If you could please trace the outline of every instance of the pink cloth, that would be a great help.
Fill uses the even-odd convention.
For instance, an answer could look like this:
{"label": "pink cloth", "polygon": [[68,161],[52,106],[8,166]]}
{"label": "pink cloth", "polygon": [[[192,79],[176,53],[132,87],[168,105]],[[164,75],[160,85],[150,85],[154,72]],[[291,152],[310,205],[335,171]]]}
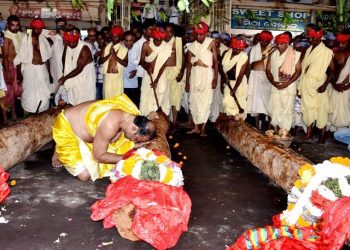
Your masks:
{"label": "pink cloth", "polygon": [[[14,104],[15,100],[16,97],[20,97],[21,96],[23,91],[22,84],[18,83],[17,82],[17,74],[16,67],[12,64],[9,65],[10,69],[10,73],[13,77],[13,83],[11,84],[6,84],[7,89],[5,97],[1,98],[1,106],[3,109],[7,109]],[[6,79],[5,76],[5,69],[3,69],[4,78]]]}

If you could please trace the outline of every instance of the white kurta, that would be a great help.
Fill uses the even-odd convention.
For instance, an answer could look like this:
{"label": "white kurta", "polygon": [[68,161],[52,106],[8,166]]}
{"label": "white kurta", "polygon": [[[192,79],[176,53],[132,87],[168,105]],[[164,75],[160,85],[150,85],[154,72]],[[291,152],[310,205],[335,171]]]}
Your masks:
{"label": "white kurta", "polygon": [[[248,81],[248,96],[247,113],[253,115],[262,114],[269,115],[268,110],[268,104],[270,99],[271,91],[271,84],[267,78],[265,71],[259,71],[251,70]],[[250,64],[254,62],[262,59],[262,53],[260,43],[259,43],[253,47],[250,52],[249,59]]]}
{"label": "white kurta", "polygon": [[[277,126],[281,129],[285,129],[289,131],[292,125],[294,118],[294,107],[296,95],[296,83],[294,82],[284,89],[279,90],[271,84],[272,86],[271,95],[268,108],[271,119],[271,123],[273,126]],[[292,66],[293,70],[290,75],[293,75],[295,71],[295,67],[300,57],[300,52],[295,51],[291,46],[281,55],[277,49],[271,56],[271,72],[275,81],[279,83],[279,73],[280,69],[285,61],[288,50],[294,50],[294,62]]]}
{"label": "white kurta", "polygon": [[[350,125],[350,90],[339,92],[334,89],[331,90],[330,103],[330,112],[332,113],[331,124],[332,126],[337,128],[338,129],[344,127],[349,127]],[[350,58],[349,56],[344,67],[340,73],[337,83],[338,84],[342,83],[345,79],[347,77],[350,75]]]}
{"label": "white kurta", "polygon": [[[74,77],[67,80],[64,85],[67,90],[68,94],[68,100],[70,104],[75,105],[79,104],[86,101],[95,100],[96,96],[96,74],[94,65],[93,61],[86,65],[81,73]],[[83,47],[88,45],[84,41],[79,41],[77,47],[73,49],[69,47],[67,47],[65,60],[65,64],[64,75],[67,75],[76,68],[80,53]]]}
{"label": "white kurta", "polygon": [[192,65],[199,60],[203,62],[208,67],[196,66],[191,68],[190,81],[189,106],[193,118],[194,124],[202,124],[206,123],[209,117],[210,111],[211,106],[213,98],[213,94],[212,83],[214,75],[213,68],[213,53],[208,49],[213,39],[206,37],[203,43],[194,42],[188,46],[188,50],[194,55],[191,59]]}
{"label": "white kurta", "polygon": [[[146,62],[150,63],[156,60],[152,76],[153,80],[155,80],[161,68],[166,62],[171,55],[172,49],[170,45],[164,42],[159,46],[154,45],[153,40],[151,38],[149,45],[152,50],[151,54],[145,58]],[[153,111],[157,111],[157,105],[155,97],[153,90],[151,86],[151,79],[146,71],[142,81],[141,91],[140,110],[143,115],[147,115]],[[169,85],[167,83],[165,74],[163,73],[160,77],[156,88],[156,92],[160,107],[161,107],[163,112],[168,116],[171,108],[170,103],[169,95],[170,91]]]}
{"label": "white kurta", "polygon": [[15,59],[15,63],[21,64],[21,68],[23,76],[23,92],[21,98],[21,103],[24,110],[28,112],[32,113],[36,112],[40,102],[41,102],[39,112],[46,111],[49,107],[50,94],[49,83],[49,76],[46,64],[45,63],[47,61],[52,57],[52,53],[51,48],[46,38],[42,35],[39,36],[39,46],[42,62],[45,64],[39,65],[32,65],[33,55],[33,51],[32,36],[28,34],[23,37],[18,53]]}

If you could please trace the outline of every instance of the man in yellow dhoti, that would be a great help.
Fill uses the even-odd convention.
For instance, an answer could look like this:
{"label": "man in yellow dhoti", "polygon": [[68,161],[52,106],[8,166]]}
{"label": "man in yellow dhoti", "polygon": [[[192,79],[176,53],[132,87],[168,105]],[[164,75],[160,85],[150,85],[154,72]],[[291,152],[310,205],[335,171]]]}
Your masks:
{"label": "man in yellow dhoti", "polygon": [[350,36],[343,34],[337,34],[336,40],[338,41],[340,50],[334,54],[335,72],[335,80],[332,84],[333,88],[331,89],[330,102],[331,124],[331,130],[334,131],[339,129],[343,127],[350,127],[350,92],[349,90],[350,86],[349,82],[350,68],[350,48],[349,44]]}
{"label": "man in yellow dhoti", "polygon": [[103,63],[103,69],[102,69],[104,77],[103,89],[103,93],[104,99],[110,98],[116,95],[121,95],[124,91],[124,69],[128,64],[128,49],[123,45],[121,43],[123,35],[123,30],[120,26],[116,26],[111,29],[111,37],[112,41],[106,46],[102,52],[101,62]]}
{"label": "man in yellow dhoti", "polygon": [[302,64],[302,71],[300,80],[301,110],[303,114],[303,119],[306,126],[308,127],[305,139],[310,139],[312,136],[312,126],[315,121],[317,126],[321,131],[321,135],[318,143],[325,143],[325,128],[327,124],[329,109],[329,99],[328,94],[326,91],[328,85],[333,76],[334,68],[334,64],[332,58],[334,53],[321,42],[323,35],[323,30],[316,26],[309,29],[308,34],[307,33],[311,45],[306,52]]}
{"label": "man in yellow dhoti", "polygon": [[[290,41],[290,36],[287,34],[279,34],[275,39],[277,50],[270,55],[267,63],[266,72],[267,77],[272,84],[272,88],[268,108],[269,113],[271,117],[271,123],[274,127],[276,132],[281,139],[288,139],[289,131],[292,125],[294,117],[294,106],[296,95],[296,84],[295,82],[301,74],[301,62],[300,57],[301,53],[293,49],[293,47],[289,45]],[[273,134],[273,130],[269,133]]]}
{"label": "man in yellow dhoti", "polygon": [[215,41],[212,38],[206,37],[209,28],[207,24],[201,22],[194,27],[194,32],[197,36],[196,41],[189,45],[186,57],[187,68],[186,77],[186,92],[189,92],[189,106],[195,126],[196,127],[187,133],[194,133],[201,134],[201,136],[205,136],[205,125],[209,117],[211,105],[213,97],[213,89],[215,89],[217,84],[218,74],[217,49]]}
{"label": "man in yellow dhoti", "polygon": [[122,155],[134,147],[137,142],[139,146],[153,138],[155,134],[155,126],[153,122],[142,116],[137,108],[125,94],[109,99],[98,101],[89,101],[70,108],[62,112],[56,119],[53,126],[53,137],[56,143],[55,153],[53,157],[53,166],[56,167],[63,165],[72,176],[76,176],[81,180],[86,181],[90,179],[94,180],[109,176],[110,172],[118,161],[122,159]]}
{"label": "man in yellow dhoti", "polygon": [[[227,84],[224,89],[224,95],[222,103],[224,112],[228,115],[234,116],[236,120],[245,120],[247,113],[246,114],[247,98],[247,92],[248,88],[247,79],[246,75],[245,75],[248,64],[248,55],[244,51],[246,47],[246,43],[244,39],[239,39],[235,37],[231,39],[230,49],[224,52],[222,62],[222,81],[222,85]],[[240,115],[239,109],[238,105],[245,111]],[[237,104],[235,100],[235,96],[238,103]]]}
{"label": "man in yellow dhoti", "polygon": [[169,115],[170,109],[169,84],[167,82],[165,74],[163,74],[165,70],[167,61],[171,57],[172,47],[168,43],[164,41],[166,39],[167,35],[166,31],[158,27],[152,28],[150,41],[146,41],[143,46],[141,55],[140,64],[146,71],[142,81],[141,91],[140,110],[143,115],[148,115],[149,113],[158,109],[153,89],[151,88],[155,88],[156,93],[159,105],[163,112],[167,115]]}
{"label": "man in yellow dhoti", "polygon": [[165,28],[167,35],[166,42],[171,46],[172,50],[171,56],[167,61],[166,65],[165,72],[166,79],[170,89],[170,103],[172,110],[172,120],[174,126],[177,120],[177,112],[181,109],[182,97],[184,90],[184,84],[182,80],[184,72],[184,55],[181,37],[174,37],[174,29],[172,24],[168,24]]}

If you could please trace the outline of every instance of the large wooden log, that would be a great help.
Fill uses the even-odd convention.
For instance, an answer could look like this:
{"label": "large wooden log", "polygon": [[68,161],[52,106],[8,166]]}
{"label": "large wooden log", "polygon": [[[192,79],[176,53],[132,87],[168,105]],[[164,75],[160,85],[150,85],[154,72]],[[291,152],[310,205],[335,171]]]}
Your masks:
{"label": "large wooden log", "polygon": [[19,162],[24,160],[52,140],[52,126],[55,118],[61,110],[60,108],[54,108],[37,115],[32,115],[26,119],[17,123],[1,129],[0,132],[0,163],[3,167],[6,170],[15,165]]}
{"label": "large wooden log", "polygon": [[235,120],[226,116],[221,116],[217,121],[216,126],[218,130],[223,136],[228,143],[245,157],[255,166],[259,169],[278,185],[288,192],[298,177],[297,172],[301,166],[307,163],[312,163],[307,159],[294,151],[284,146],[273,139],[269,138],[246,123],[241,121],[233,121]]}
{"label": "large wooden log", "polygon": [[[6,170],[15,165],[19,162],[25,160],[27,157],[36,152],[45,145],[52,140],[52,126],[55,118],[61,110],[60,108],[54,108],[37,115],[33,115],[26,119],[13,125],[4,128],[0,130],[0,163],[3,167]],[[166,135],[168,128],[168,121],[166,115],[160,113],[158,119],[154,120],[156,124],[157,135],[155,139],[151,141],[148,147],[152,149],[157,149],[165,153],[170,158],[170,149],[166,139]]]}

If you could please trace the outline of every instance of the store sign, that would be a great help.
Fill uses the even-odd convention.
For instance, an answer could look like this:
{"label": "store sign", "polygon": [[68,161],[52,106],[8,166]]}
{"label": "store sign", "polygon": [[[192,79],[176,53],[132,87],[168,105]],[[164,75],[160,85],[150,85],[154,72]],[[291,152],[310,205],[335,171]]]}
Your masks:
{"label": "store sign", "polygon": [[231,26],[232,29],[241,29],[268,30],[281,31],[302,32],[305,28],[306,24],[311,23],[311,14],[306,12],[287,11],[293,21],[292,23],[286,26],[283,23],[283,18],[285,11],[279,10],[258,10],[236,9],[232,9]]}
{"label": "store sign", "polygon": [[67,19],[68,20],[81,20],[81,12],[80,10],[70,9],[66,9],[46,8],[27,8],[25,9],[19,8],[17,12],[17,16],[20,18],[27,19],[32,19],[36,17],[39,17],[44,19],[51,18],[63,17]]}

